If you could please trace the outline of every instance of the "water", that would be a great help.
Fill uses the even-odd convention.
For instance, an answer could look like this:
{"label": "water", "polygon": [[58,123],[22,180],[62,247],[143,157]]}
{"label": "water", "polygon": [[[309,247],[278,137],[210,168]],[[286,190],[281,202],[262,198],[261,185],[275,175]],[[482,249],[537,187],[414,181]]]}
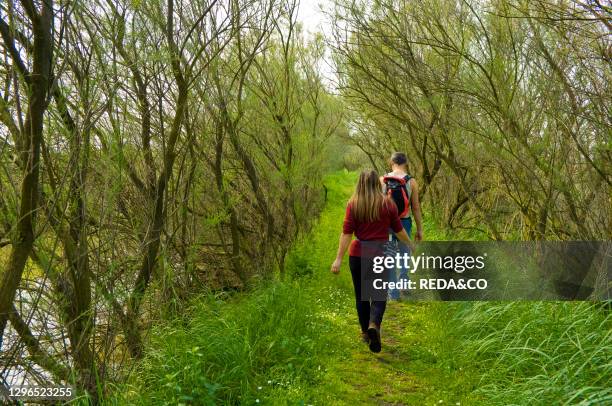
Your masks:
{"label": "water", "polygon": [[[66,354],[66,350],[69,346],[68,338],[64,336],[63,331],[53,311],[48,311],[54,308],[46,294],[51,291],[50,283],[42,277],[35,280],[30,280],[25,283],[26,287],[17,291],[15,300],[16,306],[22,318],[28,325],[34,337],[38,339],[41,349],[56,359],[59,354]],[[2,383],[6,386],[27,385],[33,385],[53,382],[51,375],[33,362],[25,345],[9,321],[2,337],[2,347],[0,351],[0,375]]]}

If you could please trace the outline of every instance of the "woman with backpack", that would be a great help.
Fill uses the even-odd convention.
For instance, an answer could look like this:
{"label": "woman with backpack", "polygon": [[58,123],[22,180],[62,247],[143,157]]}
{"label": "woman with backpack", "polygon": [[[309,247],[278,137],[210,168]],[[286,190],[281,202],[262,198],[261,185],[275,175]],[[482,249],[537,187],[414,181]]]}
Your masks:
{"label": "woman with backpack", "polygon": [[[415,237],[415,241],[420,241],[423,239],[422,218],[419,197],[418,185],[415,179],[408,175],[407,170],[407,166],[408,162],[406,154],[402,152],[394,152],[390,159],[390,163],[392,171],[380,178],[384,193],[390,197],[396,204],[404,230],[411,236],[412,223],[412,219],[411,215],[413,215],[417,226],[417,231]],[[392,300],[399,300],[401,292],[397,289],[391,289],[388,296]],[[401,267],[399,269],[399,280],[408,279],[408,269]],[[400,254],[409,253],[408,247],[399,243],[399,250]],[[390,281],[394,282],[398,280],[395,272],[390,272]],[[390,229],[390,239],[397,244],[397,237]]]}
{"label": "woman with backpack", "polygon": [[[378,175],[375,171],[364,171],[360,175],[354,194],[348,202],[338,249],[337,256],[331,267],[331,271],[335,274],[339,272],[345,252],[349,248],[349,264],[355,293],[356,305],[363,341],[369,344],[371,352],[381,352],[380,328],[386,307],[387,290],[383,289],[372,293],[372,287],[364,282],[383,277],[373,272],[373,257],[383,255],[383,247],[388,241],[388,230],[392,229],[397,237],[407,244],[411,243],[408,235],[402,226],[396,205],[382,193]],[[352,241],[353,233],[357,239]]]}

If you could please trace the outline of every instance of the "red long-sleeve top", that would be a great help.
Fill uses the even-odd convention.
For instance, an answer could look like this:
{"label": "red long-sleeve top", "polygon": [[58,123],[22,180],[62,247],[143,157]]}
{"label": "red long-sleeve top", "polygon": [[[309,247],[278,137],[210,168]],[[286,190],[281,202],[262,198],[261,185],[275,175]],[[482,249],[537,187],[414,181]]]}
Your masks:
{"label": "red long-sleeve top", "polygon": [[347,206],[343,226],[343,234],[354,234],[358,240],[353,240],[348,251],[350,256],[361,256],[362,252],[361,241],[379,241],[383,242],[388,240],[389,232],[390,228],[396,233],[400,232],[403,228],[398,213],[397,206],[391,201],[386,200],[381,209],[380,215],[378,219],[369,223],[357,221],[352,215],[351,210],[351,202]]}

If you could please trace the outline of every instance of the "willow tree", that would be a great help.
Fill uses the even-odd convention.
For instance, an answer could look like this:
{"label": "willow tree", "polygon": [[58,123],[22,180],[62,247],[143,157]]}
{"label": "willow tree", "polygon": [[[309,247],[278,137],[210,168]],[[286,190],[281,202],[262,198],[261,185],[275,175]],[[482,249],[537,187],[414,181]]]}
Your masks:
{"label": "willow tree", "polygon": [[558,4],[510,1],[475,2],[464,1],[397,2],[338,2],[335,12],[336,29],[334,43],[343,94],[351,109],[354,129],[351,138],[379,167],[391,150],[404,149],[409,152],[416,177],[431,189],[430,201],[451,227],[478,229],[494,238],[559,239],[595,239],[608,237],[611,218],[607,201],[610,185],[610,156],[605,146],[611,123],[601,107],[609,105],[608,86],[601,78],[610,74],[606,23],[601,18],[600,7],[573,2]]}
{"label": "willow tree", "polygon": [[[21,171],[20,178],[19,206],[16,216],[15,224],[10,236],[11,252],[7,267],[2,274],[0,288],[0,345],[9,315],[12,311],[12,303],[36,237],[36,219],[38,212],[40,188],[40,159],[43,136],[43,119],[48,103],[48,97],[53,79],[54,53],[57,33],[54,29],[55,21],[55,12],[52,1],[44,1],[39,7],[32,0],[24,0],[18,5],[11,2],[1,7],[0,30],[5,61],[10,60],[10,65],[6,66],[4,74],[6,78],[4,93],[0,105],[2,121],[9,130],[11,137],[11,147],[14,151]],[[25,109],[21,108],[21,99],[28,101]],[[66,24],[65,18],[60,18],[57,25]],[[15,103],[9,107],[8,99]]]}
{"label": "willow tree", "polygon": [[28,382],[73,383],[94,403],[107,393],[107,382],[124,380],[130,371],[129,363],[145,354],[149,327],[157,318],[174,316],[193,295],[220,289],[247,289],[254,278],[274,277],[289,244],[308,226],[323,200],[321,180],[328,154],[327,143],[339,124],[337,101],[327,93],[315,68],[322,55],[321,41],[309,46],[296,25],[296,2],[236,0],[191,3],[174,0],[152,2],[101,0],[93,2],[25,2],[0,5],[1,62],[0,133],[0,260],[1,271],[0,314],[5,339],[1,348],[2,376],[25,375]]}

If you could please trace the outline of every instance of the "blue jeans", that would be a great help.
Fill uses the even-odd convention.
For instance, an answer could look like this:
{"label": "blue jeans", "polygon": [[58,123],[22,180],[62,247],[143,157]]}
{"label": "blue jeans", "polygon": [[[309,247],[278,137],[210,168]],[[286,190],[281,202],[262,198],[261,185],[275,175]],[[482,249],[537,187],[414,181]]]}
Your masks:
{"label": "blue jeans", "polygon": [[[408,271],[405,267],[401,267],[389,273],[389,282],[395,282],[404,279],[408,280]],[[403,255],[405,253],[410,254],[410,250],[407,245],[399,242],[395,234],[390,230],[391,239],[395,244],[399,246],[399,253]],[[409,236],[411,236],[411,231],[412,221],[411,216],[407,218],[402,218],[401,221],[404,229]],[[400,297],[400,289],[389,289],[389,299],[394,300],[398,300]],[[399,270],[399,280],[397,276]]]}

